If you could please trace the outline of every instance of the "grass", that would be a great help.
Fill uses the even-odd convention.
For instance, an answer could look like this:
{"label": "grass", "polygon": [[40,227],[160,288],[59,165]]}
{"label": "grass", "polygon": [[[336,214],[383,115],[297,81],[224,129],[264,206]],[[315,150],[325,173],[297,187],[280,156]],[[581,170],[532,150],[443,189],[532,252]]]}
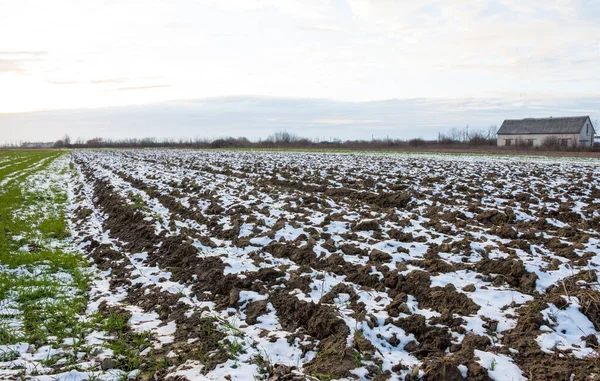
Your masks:
{"label": "grass", "polygon": [[[6,322],[2,322],[4,323],[0,323],[0,343],[2,343],[6,345],[14,344],[18,342],[18,338],[14,333],[14,329],[9,326]],[[0,358],[2,355],[2,353],[0,353]]]}
{"label": "grass", "polygon": [[[11,151],[9,152],[2,152],[0,158],[8,158],[9,162],[4,162],[0,168],[0,182],[7,180],[11,180],[7,182],[12,182],[20,180],[32,173],[39,170],[41,166],[46,166],[54,159],[64,154],[64,153],[53,151]],[[40,167],[35,167],[36,165],[40,165]]]}
{"label": "grass", "polygon": [[233,339],[227,340],[226,340],[222,347],[229,355],[230,358],[235,359],[241,354],[245,353],[246,352],[245,348],[244,343],[235,337],[231,338]]}
{"label": "grass", "polygon": [[169,360],[163,353],[158,353],[153,349],[152,344],[155,339],[153,333],[149,331],[145,331],[139,332],[132,329],[129,322],[131,314],[127,311],[119,308],[114,308],[97,313],[92,320],[97,326],[97,328],[108,332],[112,337],[107,343],[107,348],[113,351],[114,368],[122,371],[125,376],[135,370],[140,370],[143,374],[148,376],[148,378],[158,371],[168,368],[172,365]]}
{"label": "grass", "polygon": [[152,334],[149,332],[139,332],[128,331],[119,334],[116,339],[110,340],[108,346],[113,351],[116,361],[116,368],[128,372],[141,368],[143,358],[147,361],[148,357],[142,356],[140,348],[145,348],[152,339]]}
{"label": "grass", "polygon": [[98,321],[101,325],[104,331],[110,332],[114,332],[123,333],[127,331],[129,327],[129,315],[124,313],[116,312],[111,312],[107,315],[98,317]]}
{"label": "grass", "polygon": [[[10,151],[0,153],[0,301],[17,313],[0,315],[0,345],[26,342],[39,347],[43,345],[59,346],[64,339],[71,338],[80,344],[93,327],[81,317],[87,304],[87,292],[90,279],[86,261],[77,253],[70,252],[64,239],[70,236],[64,213],[67,197],[61,177],[35,177],[42,171],[53,171],[57,174],[64,173],[68,169],[50,165],[66,152],[48,151]],[[0,360],[19,356],[17,352],[0,353]],[[49,358],[42,361],[47,364],[54,364],[58,358]],[[35,368],[27,373],[36,373]],[[77,360],[76,354],[72,361]]]}
{"label": "grass", "polygon": [[130,201],[132,206],[136,209],[146,211],[150,210],[144,199],[141,195],[132,191],[128,191],[128,197]]}
{"label": "grass", "polygon": [[260,377],[255,377],[255,379],[267,379],[273,375],[275,368],[273,363],[267,351],[259,352],[259,353],[253,357],[252,362],[258,366],[260,374],[264,377],[258,378]]}
{"label": "grass", "polygon": [[41,234],[46,236],[52,239],[64,239],[69,237],[69,233],[66,226],[64,219],[49,218],[41,221],[38,226],[38,230]]}
{"label": "grass", "polygon": [[0,362],[9,362],[13,361],[17,358],[18,358],[19,353],[13,350],[9,349],[7,350],[0,350]]}

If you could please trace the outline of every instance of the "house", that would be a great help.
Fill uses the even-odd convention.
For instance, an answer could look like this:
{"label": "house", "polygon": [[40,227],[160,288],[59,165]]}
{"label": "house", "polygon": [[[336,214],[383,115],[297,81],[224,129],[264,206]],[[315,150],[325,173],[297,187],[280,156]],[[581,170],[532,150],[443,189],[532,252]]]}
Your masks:
{"label": "house", "polygon": [[530,118],[518,120],[505,120],[497,133],[497,146],[504,146],[523,145],[536,146],[540,146],[546,142],[552,141],[565,146],[585,146],[590,147],[593,145],[595,132],[593,125],[589,116],[578,117],[540,118],[538,119]]}

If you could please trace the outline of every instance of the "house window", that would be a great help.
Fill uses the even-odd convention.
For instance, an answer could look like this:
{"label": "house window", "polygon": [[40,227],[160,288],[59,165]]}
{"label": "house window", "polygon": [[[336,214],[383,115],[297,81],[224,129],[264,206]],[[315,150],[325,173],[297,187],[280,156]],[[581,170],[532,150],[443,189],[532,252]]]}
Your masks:
{"label": "house window", "polygon": [[505,145],[507,146],[511,146],[512,144],[513,139],[505,139]]}
{"label": "house window", "polygon": [[588,140],[580,140],[580,145],[588,145]]}
{"label": "house window", "polygon": [[568,139],[560,139],[560,142],[562,146],[568,146],[569,144],[569,140],[571,139],[566,138]]}
{"label": "house window", "polygon": [[527,139],[526,141],[528,146],[533,146],[535,141],[535,139]]}
{"label": "house window", "polygon": [[586,135],[589,135],[589,124],[586,124]]}

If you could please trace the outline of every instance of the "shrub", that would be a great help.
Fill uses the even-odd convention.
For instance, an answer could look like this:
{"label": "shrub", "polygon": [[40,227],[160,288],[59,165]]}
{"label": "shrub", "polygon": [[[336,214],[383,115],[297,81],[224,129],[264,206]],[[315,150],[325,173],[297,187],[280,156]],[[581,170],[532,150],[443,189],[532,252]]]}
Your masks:
{"label": "shrub", "polygon": [[408,141],[409,146],[422,146],[426,143],[425,142],[423,139],[419,138],[416,138]]}

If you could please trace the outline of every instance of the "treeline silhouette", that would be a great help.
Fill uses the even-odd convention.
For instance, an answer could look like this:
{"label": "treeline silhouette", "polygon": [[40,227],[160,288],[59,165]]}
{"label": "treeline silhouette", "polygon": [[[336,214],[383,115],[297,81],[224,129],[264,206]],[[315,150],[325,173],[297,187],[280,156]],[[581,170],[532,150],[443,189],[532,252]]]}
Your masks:
{"label": "treeline silhouette", "polygon": [[337,139],[325,140],[311,139],[293,134],[286,131],[277,132],[266,138],[258,141],[251,141],[244,137],[226,137],[214,139],[201,138],[191,139],[169,139],[145,138],[116,139],[96,138],[85,140],[80,138],[73,140],[67,135],[57,141],[44,143],[26,142],[10,145],[4,145],[3,148],[75,148],[89,148],[93,149],[108,148],[159,148],[238,149],[284,149],[288,148],[301,149],[373,150],[379,150],[436,151],[440,150],[489,152],[494,151],[561,151],[576,152],[593,151],[600,152],[600,146],[597,142],[593,147],[569,147],[558,144],[556,140],[549,139],[540,147],[531,147],[523,142],[519,142],[511,147],[497,147],[497,126],[491,126],[486,130],[471,130],[467,127],[463,128],[454,128],[446,133],[440,133],[437,140],[428,140],[417,138],[407,140],[390,138],[365,140],[345,140]]}
{"label": "treeline silhouette", "polygon": [[312,148],[365,149],[391,148],[450,145],[483,146],[492,146],[496,144],[495,135],[489,136],[479,132],[473,132],[468,135],[460,135],[454,134],[446,135],[440,134],[438,140],[426,140],[419,138],[407,140],[390,138],[365,140],[348,140],[344,141],[340,139],[320,140],[303,137],[285,131],[281,131],[273,134],[267,138],[256,141],[251,141],[244,137],[227,137],[212,139],[201,138],[191,139],[177,139],[135,138],[118,140],[98,138],[86,140],[78,139],[74,141],[67,135],[53,144],[53,148],[213,148],[217,149],[222,148]]}

